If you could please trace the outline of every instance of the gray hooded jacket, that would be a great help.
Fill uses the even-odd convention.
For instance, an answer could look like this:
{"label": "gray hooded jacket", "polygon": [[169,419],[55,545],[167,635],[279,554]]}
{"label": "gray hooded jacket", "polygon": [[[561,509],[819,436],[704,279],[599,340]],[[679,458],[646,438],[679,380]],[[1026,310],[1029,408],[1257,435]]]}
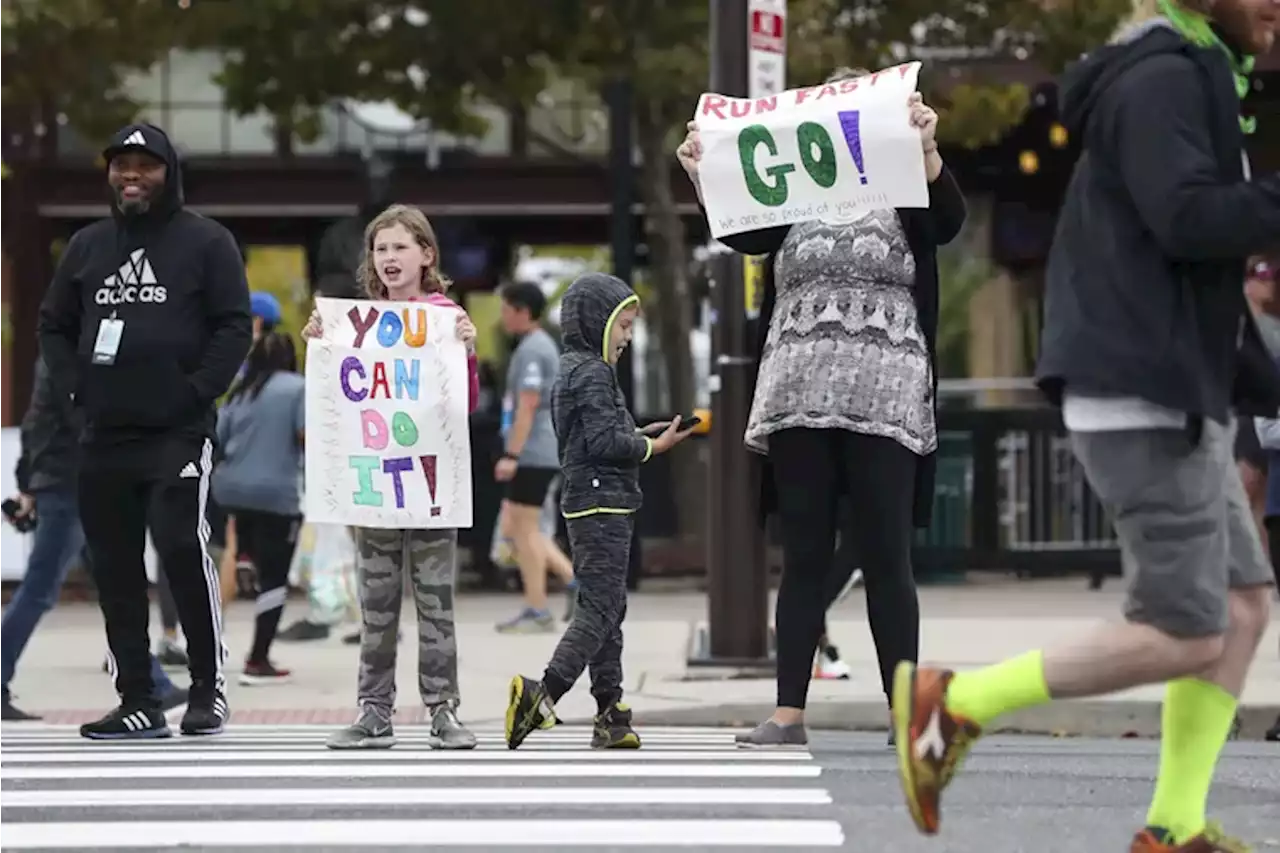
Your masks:
{"label": "gray hooded jacket", "polygon": [[563,342],[559,372],[553,392],[552,415],[559,444],[559,454],[564,482],[561,498],[561,510],[566,519],[599,513],[629,513],[639,509],[642,503],[638,466],[652,454],[652,440],[639,434],[605,350],[614,319],[626,308],[638,304],[638,297],[622,280],[604,274],[588,274],[576,279],[563,296],[561,311]]}

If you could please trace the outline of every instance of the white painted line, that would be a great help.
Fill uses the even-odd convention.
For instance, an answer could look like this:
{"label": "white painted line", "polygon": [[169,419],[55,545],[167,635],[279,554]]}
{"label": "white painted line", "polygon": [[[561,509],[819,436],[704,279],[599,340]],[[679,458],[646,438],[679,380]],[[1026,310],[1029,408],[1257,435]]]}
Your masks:
{"label": "white painted line", "polygon": [[3,809],[75,807],[92,808],[211,806],[221,807],[252,806],[275,808],[287,806],[374,806],[419,805],[423,806],[488,805],[503,806],[524,805],[829,805],[833,801],[827,790],[819,788],[705,787],[668,788],[550,787],[360,788],[244,789],[182,789],[10,790],[3,793]]}
{"label": "white painted line", "polygon": [[437,762],[432,761],[401,765],[388,763],[336,764],[273,764],[245,766],[185,763],[181,766],[89,766],[65,767],[0,765],[0,780],[210,779],[259,778],[453,778],[569,778],[815,778],[821,775],[822,768],[812,763],[667,764],[663,762],[645,763],[631,762],[527,763],[517,768],[505,763]]}
{"label": "white painted line", "polygon": [[[356,714],[353,710],[350,720],[341,723],[309,724],[237,724],[233,717],[227,728],[227,734],[276,735],[326,733],[354,721]],[[737,732],[747,730],[743,727],[710,727],[642,726],[638,728],[642,733],[657,737],[667,736],[680,738],[731,737]],[[38,736],[60,736],[79,737],[79,725],[10,723],[0,726],[0,740],[27,735]],[[563,724],[538,734],[552,736],[562,732],[592,732],[589,724]],[[502,736],[503,730],[500,725],[486,724],[471,727],[477,735]],[[395,723],[398,730],[426,730],[430,723]]]}
{"label": "white painted line", "polygon": [[443,761],[490,762],[590,761],[617,763],[659,761],[720,761],[743,762],[777,761],[788,762],[813,760],[810,754],[798,751],[771,753],[767,751],[745,750],[702,752],[683,750],[649,751],[643,750],[565,750],[551,751],[471,750],[464,753],[442,750],[328,750],[318,743],[313,751],[298,751],[207,749],[166,750],[162,749],[116,751],[100,748],[70,752],[35,752],[6,755],[6,764],[41,765],[72,764],[247,762],[294,762],[304,757],[308,761],[350,763],[365,761],[390,762],[439,762]]}
{"label": "white painted line", "polygon": [[[217,743],[308,743],[322,741],[343,726],[330,726],[310,732],[270,733],[232,731],[216,736]],[[730,746],[734,745],[734,733],[688,737],[653,734],[640,727],[638,732],[645,745],[693,745]],[[0,749],[28,746],[82,744],[88,742],[75,733],[65,735],[9,736],[0,739]],[[547,743],[577,743],[590,742],[591,729],[575,729],[533,733],[530,742]],[[423,740],[429,738],[429,729],[425,726],[396,728],[396,736],[402,742],[416,739]],[[480,743],[505,743],[503,733],[476,733]],[[135,741],[112,744],[117,746],[140,743]]]}
{"label": "white painted line", "polygon": [[[70,745],[60,744],[15,747],[7,746],[0,751],[3,760],[21,761],[30,760],[27,756],[44,754],[85,756],[82,760],[91,761],[106,753],[134,755],[160,752],[166,754],[240,750],[254,754],[276,751],[299,755],[309,755],[325,751],[323,739],[294,742],[255,742],[220,740],[213,744],[208,740],[172,739],[157,747],[157,741],[140,741],[105,744],[90,742]],[[732,744],[716,745],[686,744],[653,744],[645,742],[643,752],[685,752],[731,756],[745,752]],[[588,747],[585,740],[553,744],[526,741],[520,748],[520,753],[537,752],[553,755],[581,751]],[[394,751],[427,751],[432,749],[430,739],[424,738],[414,740],[400,738]],[[480,741],[476,751],[484,752],[493,751],[509,752],[504,743]],[[780,755],[806,754],[802,750],[790,749],[776,753]],[[757,754],[767,751],[751,750]]]}
{"label": "white painted line", "polygon": [[138,846],[140,839],[146,839],[148,848],[200,847],[216,840],[218,847],[324,847],[375,843],[381,846],[554,846],[597,847],[677,845],[775,847],[821,846],[840,847],[845,841],[839,822],[823,820],[455,820],[102,822],[96,823],[10,823],[5,830],[5,849],[101,849]]}

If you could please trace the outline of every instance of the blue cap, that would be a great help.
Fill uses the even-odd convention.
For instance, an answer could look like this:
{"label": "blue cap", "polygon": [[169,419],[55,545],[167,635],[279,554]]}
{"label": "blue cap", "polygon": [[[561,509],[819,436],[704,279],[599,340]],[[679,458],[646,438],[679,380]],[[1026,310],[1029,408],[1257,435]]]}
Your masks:
{"label": "blue cap", "polygon": [[251,312],[253,316],[260,318],[268,325],[277,325],[281,319],[281,307],[275,296],[267,292],[252,292],[250,296]]}

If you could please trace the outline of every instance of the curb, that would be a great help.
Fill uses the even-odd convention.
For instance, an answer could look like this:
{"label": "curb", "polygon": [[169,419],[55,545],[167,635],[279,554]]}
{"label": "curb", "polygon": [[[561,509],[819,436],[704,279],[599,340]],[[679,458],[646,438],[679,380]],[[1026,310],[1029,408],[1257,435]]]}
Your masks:
{"label": "curb", "polygon": [[[1135,738],[1154,738],[1160,735],[1161,703],[1157,701],[1091,700],[1067,700],[1011,714],[989,733],[1048,735],[1060,737]],[[763,702],[696,706],[646,712],[642,707],[634,707],[635,725],[751,728],[774,712],[774,705]],[[810,729],[841,731],[888,730],[887,710],[883,701],[820,701],[810,703],[805,711]],[[1280,704],[1246,706],[1239,710],[1240,727],[1239,738],[1259,741],[1280,715]]]}

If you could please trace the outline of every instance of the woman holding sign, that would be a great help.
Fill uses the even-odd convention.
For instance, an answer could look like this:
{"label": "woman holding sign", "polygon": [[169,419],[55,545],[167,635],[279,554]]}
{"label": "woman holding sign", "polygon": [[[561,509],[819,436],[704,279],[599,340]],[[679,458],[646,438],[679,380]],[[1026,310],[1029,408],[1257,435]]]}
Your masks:
{"label": "woman holding sign", "polygon": [[[958,235],[966,215],[960,190],[940,157],[935,139],[937,116],[917,93],[909,94],[906,116],[918,133],[928,186],[928,207],[872,210],[727,235],[721,241],[745,255],[767,255],[756,386],[745,438],[748,449],[766,456],[761,512],[777,511],[781,525],[785,569],[777,599],[777,708],[771,717],[737,740],[746,747],[783,747],[807,744],[804,711],[815,651],[823,630],[833,558],[838,502],[846,494],[859,521],[851,531],[864,577],[870,622],[887,699],[897,661],[918,659],[919,610],[910,557],[914,527],[929,524],[937,437],[935,411],[938,282],[936,249]],[[698,126],[692,122],[676,154],[703,200],[699,169],[702,147]],[[869,72],[841,69],[814,91],[862,77]]]}
{"label": "woman holding sign", "polygon": [[[448,528],[418,529],[356,528],[357,557],[362,623],[359,686],[360,713],[355,723],[333,734],[326,743],[332,749],[390,748],[395,742],[391,720],[394,708],[397,635],[405,576],[411,580],[419,623],[419,691],[431,714],[431,745],[443,749],[472,749],[477,738],[460,721],[455,710],[460,700],[453,604],[457,569],[457,530]],[[478,368],[474,351],[475,327],[464,311],[443,294],[450,281],[440,272],[438,241],[426,217],[416,209],[396,204],[378,215],[366,228],[364,254],[359,272],[360,284],[369,298],[378,301],[421,301],[457,309],[456,335],[468,344],[469,410],[474,411],[479,397]],[[302,334],[309,339],[321,335],[320,316],[314,312]]]}

